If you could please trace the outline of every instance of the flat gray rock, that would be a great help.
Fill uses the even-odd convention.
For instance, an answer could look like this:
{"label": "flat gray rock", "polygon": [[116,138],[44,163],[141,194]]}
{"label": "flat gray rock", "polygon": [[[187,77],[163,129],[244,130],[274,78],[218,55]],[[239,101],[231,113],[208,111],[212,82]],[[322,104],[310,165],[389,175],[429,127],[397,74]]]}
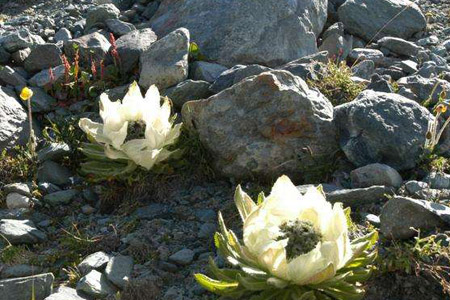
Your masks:
{"label": "flat gray rock", "polygon": [[[0,280],[0,300],[27,300],[32,299],[39,300],[43,300],[52,293],[53,287],[54,275],[51,273],[47,273],[43,274],[33,276],[10,279]],[[34,287],[34,299],[32,297],[33,285]]]}
{"label": "flat gray rock", "polygon": [[29,185],[25,183],[12,183],[6,185],[2,188],[5,193],[18,193],[27,196],[31,197],[31,194]]}
{"label": "flat gray rock", "polygon": [[327,201],[332,203],[341,202],[344,206],[348,206],[353,208],[357,208],[364,205],[382,202],[386,200],[386,195],[394,194],[392,188],[387,187],[383,186],[373,186],[366,188],[344,189],[331,192],[326,194]]}
{"label": "flat gray rock", "polygon": [[346,31],[352,34],[360,37],[367,41],[380,39],[386,36],[398,37],[406,39],[418,32],[424,30],[426,26],[426,20],[419,7],[408,0],[349,0],[339,7],[338,12],[339,20],[344,23]]}
{"label": "flat gray rock", "polygon": [[422,48],[413,43],[400,38],[394,37],[385,37],[377,41],[380,46],[385,48],[395,53],[406,56],[416,56],[418,53]]}
{"label": "flat gray rock", "polygon": [[214,82],[210,88],[213,93],[218,93],[223,90],[230,87],[235,84],[241,81],[245,78],[251,76],[260,74],[267,71],[270,71],[271,69],[267,67],[254,64],[252,65],[237,65],[221,73],[220,75]]}
{"label": "flat gray rock", "polygon": [[133,269],[133,258],[130,256],[124,256],[120,255],[111,258],[106,266],[105,273],[109,281],[121,289],[124,289],[129,282],[131,278],[131,274]]}
{"label": "flat gray rock", "polygon": [[31,276],[37,273],[38,273],[42,272],[42,268],[38,266],[35,266],[23,264],[18,264],[20,265],[5,266],[3,270],[0,273],[0,278],[4,279],[9,278],[13,278]]}
{"label": "flat gray rock", "polygon": [[0,232],[10,243],[14,245],[23,244],[35,244],[43,242],[47,240],[47,237],[45,233],[37,229],[34,224],[31,220],[24,220],[4,219],[0,219]]}
{"label": "flat gray rock", "polygon": [[37,178],[39,182],[49,182],[58,185],[64,185],[70,183],[71,174],[69,169],[57,163],[50,160],[46,160],[39,168],[37,174]]}
{"label": "flat gray rock", "polygon": [[375,163],[376,164],[371,164],[358,168],[354,170],[350,173],[351,182],[353,187],[358,188],[371,187],[369,186],[379,185],[390,186],[398,188],[402,185],[402,178],[398,172],[394,169],[387,165],[383,164]]}
{"label": "flat gray rock", "polygon": [[8,209],[25,208],[29,208],[30,206],[30,198],[27,196],[17,193],[9,193],[6,198],[6,204]]}
{"label": "flat gray rock", "polygon": [[5,66],[0,69],[0,82],[4,85],[8,85],[16,87],[16,86],[22,88],[27,85],[27,82],[25,78],[18,72],[12,68],[8,66]]}
{"label": "flat gray rock", "polygon": [[37,152],[37,157],[39,162],[43,162],[49,160],[57,161],[64,157],[66,155],[70,154],[70,146],[63,142],[52,142]]}
{"label": "flat gray rock", "polygon": [[407,239],[417,234],[417,232],[410,227],[422,230],[430,230],[437,227],[443,229],[450,228],[450,208],[446,206],[428,201],[396,196],[385,204],[380,214],[381,225],[380,229],[382,234],[388,238],[401,239]]}
{"label": "flat gray rock", "polygon": [[188,265],[193,261],[195,252],[190,249],[187,249],[185,248],[173,254],[169,257],[169,260],[177,264],[182,265]]}
{"label": "flat gray rock", "polygon": [[76,290],[83,292],[92,297],[104,298],[116,292],[116,288],[108,281],[105,275],[95,270],[91,270],[88,274],[81,278],[77,285]]}
{"label": "flat gray rock", "polygon": [[164,93],[172,102],[175,108],[179,110],[187,101],[194,100],[205,99],[212,95],[212,93],[209,89],[210,87],[210,83],[203,81],[186,80],[182,82],[171,88],[167,89]]}
{"label": "flat gray rock", "polygon": [[190,36],[189,31],[184,28],[180,28],[152,44],[148,49],[141,53],[140,60],[140,76],[139,83],[144,89],[148,89],[151,85],[155,84],[160,89],[164,89],[173,86],[186,79],[188,75],[188,56]]}
{"label": "flat gray rock", "polygon": [[111,256],[102,251],[100,251],[89,255],[85,258],[83,260],[78,266],[78,268],[83,275],[88,274],[91,270],[95,270],[102,271],[110,260]]}
{"label": "flat gray rock", "polygon": [[189,78],[194,80],[198,80],[205,81],[212,83],[219,77],[221,73],[227,70],[228,68],[218,64],[202,61],[196,61],[189,65]]}
{"label": "flat gray rock", "polygon": [[122,20],[114,19],[109,19],[105,21],[106,25],[111,32],[119,37],[124,35],[135,30],[136,30],[136,28],[133,24],[121,21]]}
{"label": "flat gray rock", "polygon": [[74,197],[78,194],[78,191],[73,189],[68,189],[70,190],[65,190],[59,191],[45,195],[43,199],[44,202],[52,206],[57,206],[65,204],[69,204]]}

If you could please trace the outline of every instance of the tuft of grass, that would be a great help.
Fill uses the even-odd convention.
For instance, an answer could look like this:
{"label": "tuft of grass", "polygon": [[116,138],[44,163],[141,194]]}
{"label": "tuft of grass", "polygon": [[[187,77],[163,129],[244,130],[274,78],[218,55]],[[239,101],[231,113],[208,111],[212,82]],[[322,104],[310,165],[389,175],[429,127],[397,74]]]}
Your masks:
{"label": "tuft of grass", "polygon": [[327,64],[323,64],[318,80],[308,80],[308,85],[319,90],[323,94],[327,97],[334,106],[349,102],[355,99],[358,94],[364,89],[364,84],[355,82],[351,79],[352,73],[351,69],[346,65],[345,61],[340,62],[336,62],[330,59]]}
{"label": "tuft of grass", "polygon": [[69,286],[74,287],[75,287],[79,280],[81,279],[82,275],[78,268],[77,269],[77,264],[73,263],[72,265],[62,269],[66,274],[68,278],[68,282]]}
{"label": "tuft of grass", "polygon": [[0,154],[0,186],[7,184],[12,183],[19,181],[33,180],[37,170],[37,166],[31,155],[26,147],[16,146],[13,150],[9,152],[4,149]]}
{"label": "tuft of grass", "polygon": [[14,246],[16,245],[8,245],[0,251],[0,262],[11,265],[28,263],[29,258],[34,254],[25,246],[23,245]]}

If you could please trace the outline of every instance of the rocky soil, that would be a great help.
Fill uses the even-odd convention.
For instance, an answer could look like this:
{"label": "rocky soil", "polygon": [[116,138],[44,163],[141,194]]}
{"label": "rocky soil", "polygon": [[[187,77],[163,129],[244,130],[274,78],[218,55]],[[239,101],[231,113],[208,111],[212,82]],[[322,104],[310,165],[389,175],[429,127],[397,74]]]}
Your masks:
{"label": "rocky soil", "polygon": [[[368,281],[365,300],[450,299],[450,133],[446,130],[432,154],[424,148],[438,104],[446,106],[450,100],[450,2],[443,0],[328,0],[268,0],[252,1],[230,0],[134,0],[0,1],[0,300],[69,300],[92,299],[146,299],[183,300],[218,299],[197,285],[192,274],[205,271],[210,256],[222,267],[226,262],[217,254],[212,237],[217,228],[217,212],[221,210],[228,224],[239,234],[241,224],[233,203],[233,192],[238,183],[254,197],[261,191],[268,193],[275,178],[286,173],[302,190],[307,184],[322,185],[329,201],[351,206],[355,237],[372,228],[380,230],[380,259],[373,277]],[[111,179],[100,181],[79,171],[84,158],[78,148],[87,140],[76,124],[80,117],[98,118],[98,96],[104,91],[114,100],[121,99],[132,81],[138,81],[143,91],[154,83],[170,100],[185,128],[178,144],[184,153],[151,172],[139,171],[128,181]],[[37,159],[30,159],[26,146],[29,135],[27,106],[18,96],[25,85],[33,90],[32,106],[34,131],[38,137]],[[71,81],[76,63],[82,72],[78,81]],[[441,108],[441,126],[450,115]]]}

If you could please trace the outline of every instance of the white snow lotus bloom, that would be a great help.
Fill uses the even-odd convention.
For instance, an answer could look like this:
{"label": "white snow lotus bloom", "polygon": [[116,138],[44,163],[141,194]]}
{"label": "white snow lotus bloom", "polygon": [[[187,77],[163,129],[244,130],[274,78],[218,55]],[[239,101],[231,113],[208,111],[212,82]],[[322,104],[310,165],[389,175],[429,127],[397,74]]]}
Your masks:
{"label": "white snow lotus bloom", "polygon": [[174,125],[170,119],[171,109],[169,101],[167,97],[162,105],[160,103],[160,95],[156,86],[151,86],[143,97],[136,82],[131,84],[127,93],[122,101],[112,102],[105,93],[100,96],[100,116],[103,122],[101,123],[94,122],[89,119],[85,118],[80,119],[79,124],[80,128],[93,139],[104,146],[104,152],[107,157],[115,160],[120,159],[132,161],[148,170],[152,168],[155,164],[168,158],[171,153],[165,147],[175,142],[180,133],[181,124]]}
{"label": "white snow lotus bloom", "polygon": [[207,289],[218,294],[237,298],[246,296],[255,299],[360,299],[364,291],[359,284],[370,276],[371,264],[377,253],[372,249],[377,239],[376,232],[351,242],[349,238],[349,219],[341,203],[330,204],[320,189],[312,187],[302,194],[286,176],[282,176],[276,181],[269,196],[260,195],[257,205],[239,186],[235,194],[235,201],[243,223],[243,244],[241,244],[233,232],[227,229],[219,213],[220,233],[216,233],[215,240],[219,252],[234,266],[241,269],[220,269],[210,260],[210,267],[215,279],[199,274],[195,275],[198,282]]}

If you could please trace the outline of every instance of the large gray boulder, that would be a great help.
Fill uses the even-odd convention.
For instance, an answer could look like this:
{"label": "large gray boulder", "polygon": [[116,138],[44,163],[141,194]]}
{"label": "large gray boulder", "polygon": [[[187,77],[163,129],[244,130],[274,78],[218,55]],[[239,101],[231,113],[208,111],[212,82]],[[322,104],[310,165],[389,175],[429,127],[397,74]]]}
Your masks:
{"label": "large gray boulder", "polygon": [[98,32],[94,32],[75,39],[70,40],[64,43],[64,52],[69,58],[74,59],[75,54],[77,48],[80,55],[81,62],[88,66],[90,66],[93,58],[97,63],[106,57],[111,46],[110,42],[108,40],[105,36]]}
{"label": "large gray boulder", "polygon": [[412,229],[429,230],[433,229],[437,227],[443,229],[450,228],[450,208],[446,206],[428,201],[397,196],[386,203],[382,209],[380,217],[381,223],[380,229],[382,234],[388,238],[401,239],[406,239],[416,235],[416,231]]}
{"label": "large gray boulder", "polygon": [[27,143],[29,136],[29,129],[27,117],[27,113],[20,104],[13,91],[12,91],[0,86],[0,152],[5,149],[10,149],[16,145],[24,145]]}
{"label": "large gray boulder", "polygon": [[106,275],[103,274],[95,270],[91,270],[88,274],[81,278],[77,285],[76,289],[77,291],[85,293],[90,296],[97,298],[104,298],[110,295],[115,293],[117,289],[108,281]]}
{"label": "large gray boulder", "polygon": [[188,78],[188,57],[190,36],[189,31],[184,28],[179,28],[151,45],[146,51],[142,52],[140,59],[140,75],[139,84],[146,89],[147,89],[154,84],[160,89],[164,89],[175,85]]}
{"label": "large gray boulder", "polygon": [[29,30],[25,29],[21,29],[3,38],[0,43],[4,49],[10,53],[13,53],[20,50],[27,48],[31,48],[36,45],[45,43],[43,39],[38,35],[31,34]]}
{"label": "large gray boulder", "polygon": [[123,290],[128,283],[129,283],[133,269],[133,258],[130,256],[126,256],[118,255],[118,256],[111,258],[108,263],[104,272],[109,281],[113,283],[113,284]]}
{"label": "large gray boulder", "polygon": [[149,27],[144,29],[136,30],[126,34],[122,36],[116,40],[116,44],[121,63],[121,73],[128,73],[132,71],[137,67],[139,62],[139,58],[142,52],[146,51],[157,39],[156,35]]}
{"label": "large gray boulder", "polygon": [[206,0],[180,1],[164,0],[150,22],[152,28],[160,37],[177,28],[184,27],[190,31],[192,38],[200,47],[201,52],[210,60],[229,67],[239,64],[260,64],[272,67],[283,64],[303,56],[317,52],[316,40],[324,25],[327,17],[327,0],[298,0],[284,1],[281,5],[279,0],[246,1],[238,0]]}
{"label": "large gray boulder", "polygon": [[341,148],[352,163],[359,167],[378,162],[386,164],[398,170],[403,170],[413,168],[422,152],[429,121],[433,120],[433,116],[423,107],[419,104],[400,95],[389,93],[376,92],[371,90],[365,90],[354,101],[335,107],[335,119],[339,134]]}
{"label": "large gray boulder", "polygon": [[419,7],[408,0],[347,0],[344,4],[340,6],[338,10],[339,20],[344,23],[346,31],[362,38],[367,41],[380,39],[386,36],[398,37],[407,39],[416,33],[425,29],[426,25],[426,20]]}
{"label": "large gray boulder", "polygon": [[[54,279],[54,275],[51,273],[47,273],[43,274],[26,277],[23,277],[11,279],[0,280],[0,300],[29,300],[27,299],[43,300],[52,293]],[[34,295],[32,294],[34,289]]]}
{"label": "large gray boulder", "polygon": [[93,26],[103,25],[106,20],[111,19],[116,19],[120,16],[120,11],[114,4],[110,3],[105,4],[97,5],[92,6],[87,12],[85,32],[88,32]]}
{"label": "large gray boulder", "polygon": [[304,81],[288,72],[277,70],[263,73],[247,78],[227,89],[205,100],[187,102],[181,110],[186,125],[197,130],[201,141],[213,154],[216,169],[227,176],[238,178],[275,178],[284,173],[296,179],[301,175],[299,170],[314,162],[318,166],[324,157],[329,158],[338,148],[333,120],[333,106],[319,91],[309,89]]}
{"label": "large gray boulder", "polygon": [[30,54],[26,59],[24,63],[24,67],[28,72],[32,73],[53,67],[55,67],[62,64],[61,54],[62,54],[61,50],[54,44],[48,43],[46,44],[38,45],[32,50]]}
{"label": "large gray boulder", "polygon": [[79,271],[80,270],[81,274],[85,275],[86,274],[93,270],[99,270],[101,271],[107,264],[110,260],[111,256],[102,251],[100,251],[89,255],[85,258],[83,260],[78,266]]}

